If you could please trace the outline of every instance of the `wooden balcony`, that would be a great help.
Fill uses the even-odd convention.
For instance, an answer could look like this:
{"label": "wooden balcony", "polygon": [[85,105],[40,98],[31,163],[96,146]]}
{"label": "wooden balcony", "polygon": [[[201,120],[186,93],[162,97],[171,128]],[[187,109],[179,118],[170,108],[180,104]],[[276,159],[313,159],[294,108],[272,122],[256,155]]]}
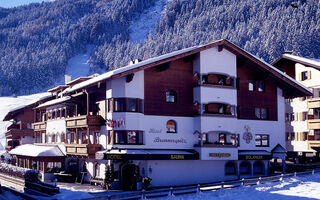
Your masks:
{"label": "wooden balcony", "polygon": [[316,108],[320,108],[320,98],[313,98],[307,101],[307,108],[310,109]]}
{"label": "wooden balcony", "polygon": [[308,129],[312,129],[312,130],[316,129],[320,129],[320,119],[309,119],[311,120],[307,120],[308,125]]}
{"label": "wooden balcony", "polygon": [[35,122],[37,123],[33,123],[34,131],[45,131],[46,129],[46,122]]}
{"label": "wooden balcony", "polygon": [[90,116],[82,115],[84,116],[79,116],[70,118],[66,118],[66,127],[69,128],[90,127],[88,126],[100,126],[104,124],[104,119],[99,115]]}
{"label": "wooden balcony", "polygon": [[316,148],[319,149],[320,147],[320,141],[316,140],[309,140],[308,143],[308,149],[311,150],[315,150],[312,148]]}
{"label": "wooden balcony", "polygon": [[12,129],[8,130],[5,134],[6,139],[7,138],[18,139],[23,136],[32,136],[34,135],[34,131],[31,129]]}
{"label": "wooden balcony", "polygon": [[95,153],[101,149],[101,144],[65,144],[66,148],[66,151],[67,155],[73,155],[84,156],[95,157]]}

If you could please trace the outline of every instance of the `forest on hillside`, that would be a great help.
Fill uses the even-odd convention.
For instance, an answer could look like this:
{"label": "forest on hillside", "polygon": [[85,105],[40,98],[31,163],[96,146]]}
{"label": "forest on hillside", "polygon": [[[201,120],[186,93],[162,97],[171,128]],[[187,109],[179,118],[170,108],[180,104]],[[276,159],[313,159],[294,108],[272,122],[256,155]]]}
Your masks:
{"label": "forest on hillside", "polygon": [[263,59],[270,63],[287,49],[300,56],[320,58],[320,6],[318,0],[300,0],[296,1],[282,0],[255,1],[249,0],[169,0],[159,19],[147,38],[141,42],[131,42],[129,36],[130,32],[129,27],[133,19],[137,17],[145,10],[154,6],[156,0],[57,0],[53,2],[37,3],[10,9],[0,8],[0,95],[25,94],[42,91],[54,86],[56,77],[64,75],[68,60],[72,57],[85,51],[88,44],[93,48],[90,59],[90,67],[91,73],[100,73],[127,65],[129,61],[138,58],[143,60],[152,57],[194,45],[203,44],[219,39],[225,38]]}

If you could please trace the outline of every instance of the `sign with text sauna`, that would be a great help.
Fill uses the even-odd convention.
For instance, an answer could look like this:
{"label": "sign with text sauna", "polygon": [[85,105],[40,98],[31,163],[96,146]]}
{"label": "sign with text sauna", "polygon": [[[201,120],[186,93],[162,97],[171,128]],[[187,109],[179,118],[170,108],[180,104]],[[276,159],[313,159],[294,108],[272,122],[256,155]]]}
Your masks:
{"label": "sign with text sauna", "polygon": [[104,155],[104,159],[107,160],[198,160],[199,158],[199,156],[197,152],[195,152],[191,154],[111,154],[105,153]]}

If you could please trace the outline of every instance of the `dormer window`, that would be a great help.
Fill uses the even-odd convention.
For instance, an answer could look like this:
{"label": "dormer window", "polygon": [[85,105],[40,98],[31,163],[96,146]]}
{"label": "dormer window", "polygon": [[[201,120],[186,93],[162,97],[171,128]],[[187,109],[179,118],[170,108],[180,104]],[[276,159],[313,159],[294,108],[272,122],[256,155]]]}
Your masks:
{"label": "dormer window", "polygon": [[177,95],[176,91],[172,90],[170,90],[166,92],[166,102],[173,103],[177,102]]}

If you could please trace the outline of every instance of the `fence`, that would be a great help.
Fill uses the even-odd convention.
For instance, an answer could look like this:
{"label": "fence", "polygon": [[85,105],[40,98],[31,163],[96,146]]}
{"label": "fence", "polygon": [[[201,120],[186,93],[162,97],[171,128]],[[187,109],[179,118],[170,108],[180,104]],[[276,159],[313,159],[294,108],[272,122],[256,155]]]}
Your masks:
{"label": "fence", "polygon": [[320,172],[320,168],[307,171],[303,172],[297,172],[272,176],[253,178],[243,179],[231,181],[226,181],[213,183],[201,184],[189,186],[182,186],[166,188],[156,189],[151,190],[147,191],[143,190],[141,191],[129,192],[98,197],[86,199],[89,200],[102,200],[108,199],[106,200],[117,199],[143,199],[160,197],[169,196],[180,195],[184,194],[197,193],[208,191],[218,190],[226,188],[232,188],[244,186],[249,186],[261,184],[266,183],[281,181],[285,179],[297,176],[301,176],[315,173]]}

